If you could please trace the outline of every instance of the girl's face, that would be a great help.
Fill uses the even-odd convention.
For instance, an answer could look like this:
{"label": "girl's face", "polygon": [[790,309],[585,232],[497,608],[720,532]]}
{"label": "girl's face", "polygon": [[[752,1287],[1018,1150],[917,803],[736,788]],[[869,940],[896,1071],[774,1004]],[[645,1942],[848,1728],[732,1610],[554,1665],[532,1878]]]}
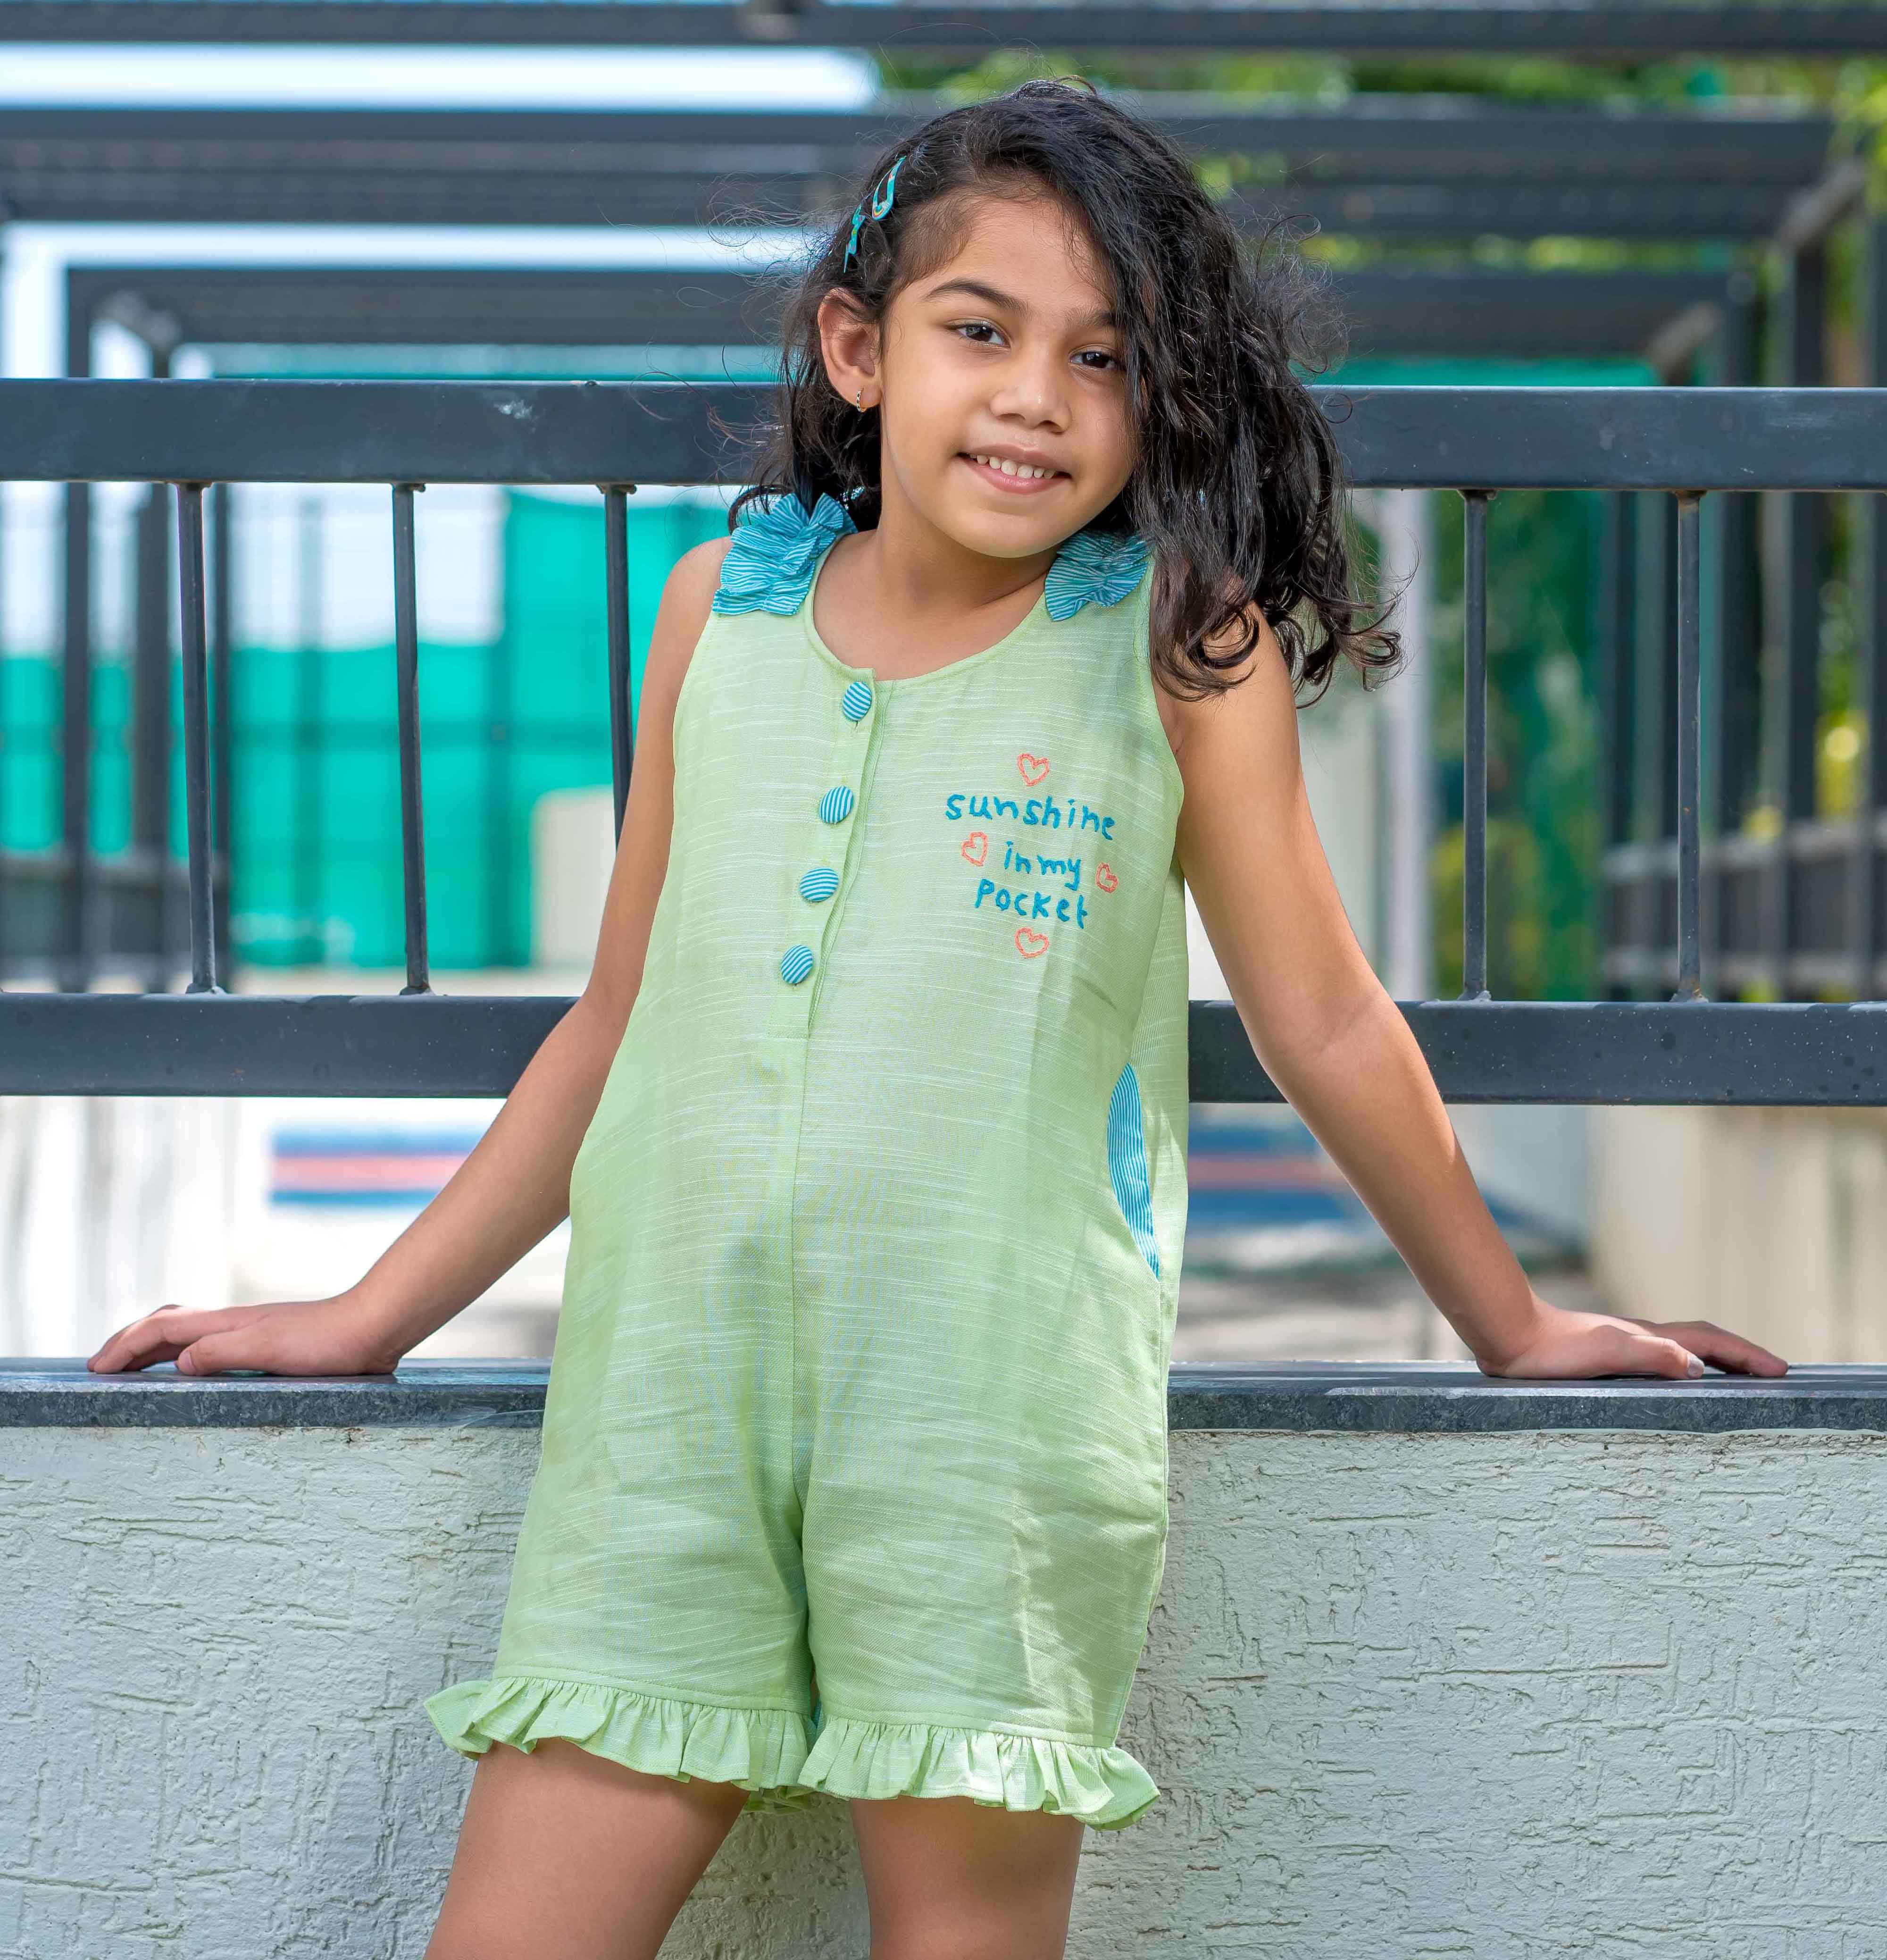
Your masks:
{"label": "girl's face", "polygon": [[1133,444],[1122,344],[1093,248],[1079,222],[1052,198],[972,195],[953,254],[894,294],[881,329],[861,323],[837,297],[828,294],[820,317],[828,374],[845,399],[880,407],[883,522],[912,515],[966,549],[994,558],[1020,558],[1051,550],[1113,501],[1131,474]]}

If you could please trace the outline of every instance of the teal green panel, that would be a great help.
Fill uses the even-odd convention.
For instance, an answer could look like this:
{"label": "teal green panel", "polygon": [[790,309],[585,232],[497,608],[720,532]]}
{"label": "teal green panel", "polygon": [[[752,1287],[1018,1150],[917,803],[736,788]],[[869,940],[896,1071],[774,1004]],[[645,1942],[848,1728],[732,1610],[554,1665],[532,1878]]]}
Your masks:
{"label": "teal green panel", "polygon": [[113,853],[122,850],[129,843],[131,788],[129,745],[130,679],[129,667],[121,664],[95,663],[91,676],[91,719],[93,732],[90,835],[94,851]]}
{"label": "teal green panel", "polygon": [[[393,654],[390,644],[357,648],[323,650],[317,660],[319,717],[329,724],[370,724],[377,727],[393,726],[397,698]],[[422,653],[421,672],[424,676],[428,664]],[[424,679],[421,679],[421,700],[424,694]]]}
{"label": "teal green panel", "polygon": [[476,967],[494,962],[488,921],[491,810],[487,790],[487,759],[483,747],[456,743],[428,750],[424,758],[423,788],[427,847],[429,956],[433,964],[444,968]]}
{"label": "teal green panel", "polygon": [[[611,775],[601,500],[580,504],[513,493],[504,524],[504,623],[496,644],[421,644],[419,695],[430,960],[440,969],[526,963],[530,949],[532,808],[551,790],[608,785]],[[405,960],[395,658],[390,644],[303,654],[291,648],[242,648],[232,657],[235,784],[233,939],[237,957],[258,965],[331,963],[398,968]],[[56,778],[57,669],[21,660],[3,667],[9,740],[0,757],[0,822],[14,845],[51,842]],[[656,603],[674,559],[726,527],[719,507],[682,503],[634,506],[629,509],[632,690],[637,695]],[[123,750],[123,674],[102,669],[96,696],[100,848],[111,822],[129,825],[129,771]],[[179,670],[173,671],[173,848],[186,848]]]}
{"label": "teal green panel", "polygon": [[50,848],[59,835],[59,772],[58,755],[59,673],[56,665],[47,660],[14,655],[0,660],[0,848],[29,851]]}
{"label": "teal green panel", "polygon": [[1348,361],[1323,379],[1340,379],[1342,385],[1598,387],[1655,385],[1660,378],[1655,370],[1637,357],[1601,359],[1502,357],[1461,358],[1442,356],[1384,356]]}
{"label": "teal green panel", "polygon": [[[532,907],[530,844],[532,807],[550,791],[608,786],[612,775],[608,715],[608,639],[602,502],[577,504],[513,492],[507,498],[504,565],[505,698],[512,736],[505,830],[510,887],[500,908],[507,921],[507,948],[494,947],[494,961],[523,963],[529,956]],[[696,544],[726,533],[726,514],[719,506],[681,501],[637,506],[632,498],[627,514],[631,708],[638,702],[648,644],[662,587],[675,560]]]}

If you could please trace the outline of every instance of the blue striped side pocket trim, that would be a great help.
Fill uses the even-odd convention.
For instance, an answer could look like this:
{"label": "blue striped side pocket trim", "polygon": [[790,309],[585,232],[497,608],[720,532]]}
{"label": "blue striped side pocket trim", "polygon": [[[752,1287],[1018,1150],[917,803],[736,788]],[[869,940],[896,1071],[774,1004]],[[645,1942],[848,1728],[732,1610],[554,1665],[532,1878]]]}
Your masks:
{"label": "blue striped side pocket trim", "polygon": [[854,794],[850,787],[841,784],[828,790],[821,798],[818,807],[818,813],[821,819],[828,824],[835,824],[843,820],[850,813],[853,807]]}
{"label": "blue striped side pocket trim", "polygon": [[1114,1195],[1142,1252],[1156,1278],[1160,1270],[1151,1204],[1149,1171],[1145,1145],[1143,1114],[1137,1076],[1130,1061],[1124,1065],[1112,1091],[1108,1112],[1107,1138],[1109,1171]]}

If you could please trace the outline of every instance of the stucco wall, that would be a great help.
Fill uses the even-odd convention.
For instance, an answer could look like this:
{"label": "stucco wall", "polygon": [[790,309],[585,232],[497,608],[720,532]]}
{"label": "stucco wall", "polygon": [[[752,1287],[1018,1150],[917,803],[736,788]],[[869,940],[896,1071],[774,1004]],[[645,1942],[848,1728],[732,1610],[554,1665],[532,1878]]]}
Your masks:
{"label": "stucco wall", "polygon": [[[1858,1960],[1887,1951],[1887,1437],[1824,1433],[1355,1435],[1176,1432],[1169,1567],[1124,1735],[1166,1793],[1140,1823],[1087,1838],[1070,1949],[1074,1955],[1343,1956],[1710,1954],[1723,1960]],[[259,1955],[418,1956],[429,1935],[472,1766],[443,1748],[419,1705],[427,1693],[487,1666],[538,1433],[464,1427],[411,1429],[0,1429],[0,1951],[13,1960],[259,1960]],[[844,1807],[832,1802],[808,1818],[742,1818],[668,1944],[669,1954],[840,1960],[866,1952],[866,1919]]]}

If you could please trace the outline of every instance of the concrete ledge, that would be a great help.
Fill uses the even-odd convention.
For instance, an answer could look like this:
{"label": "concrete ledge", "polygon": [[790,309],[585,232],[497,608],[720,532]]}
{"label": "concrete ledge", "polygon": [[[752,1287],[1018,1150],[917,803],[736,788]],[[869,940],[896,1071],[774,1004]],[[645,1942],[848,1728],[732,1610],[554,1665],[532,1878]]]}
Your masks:
{"label": "concrete ledge", "polygon": [[[1887,1952],[1887,1616],[1880,1609],[1887,1504],[1887,1382],[1866,1369],[1806,1370],[1780,1383],[1500,1385],[1441,1367],[1177,1371],[1168,1560],[1121,1735],[1164,1793],[1141,1822],[1086,1841],[1069,1960],[1556,1960],[1596,1952],[1650,1960],[1855,1960]],[[5,1585],[0,1588],[0,1952],[11,1960],[418,1960],[427,1945],[472,1770],[432,1731],[423,1698],[488,1671],[539,1445],[544,1367],[412,1367],[389,1379],[179,1380],[171,1369],[106,1379],[55,1362],[12,1364],[0,1387]],[[743,1818],[664,1946],[665,1960],[865,1960],[866,1906],[844,1805],[829,1799],[799,1818]]]}
{"label": "concrete ledge", "polygon": [[[1434,1434],[1612,1430],[1688,1433],[1800,1430],[1887,1433],[1887,1368],[1852,1365],[1799,1367],[1775,1380],[1711,1374],[1694,1382],[1628,1379],[1567,1382],[1495,1381],[1454,1363],[1373,1364],[1316,1362],[1244,1367],[1205,1363],[1176,1364],[1171,1375],[1168,1421],[1172,1430]],[[129,1375],[94,1376],[80,1357],[0,1360],[0,1427],[539,1427],[549,1370],[546,1362],[406,1362],[391,1376],[291,1378],[255,1373],[192,1379],[168,1364]]]}

